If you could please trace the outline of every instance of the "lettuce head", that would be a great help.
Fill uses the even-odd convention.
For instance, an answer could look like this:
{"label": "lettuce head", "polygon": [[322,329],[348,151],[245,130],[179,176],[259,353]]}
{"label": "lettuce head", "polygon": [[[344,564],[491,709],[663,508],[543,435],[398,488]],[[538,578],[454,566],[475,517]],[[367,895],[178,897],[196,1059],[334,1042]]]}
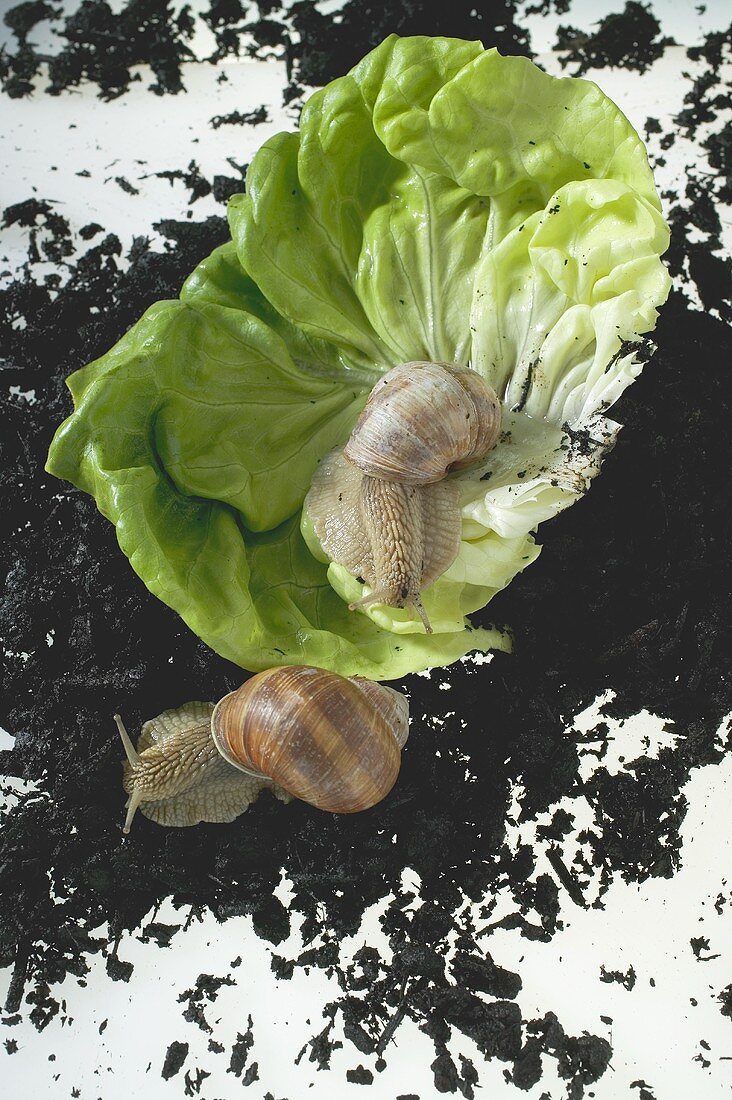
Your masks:
{"label": "lettuce head", "polygon": [[[299,132],[276,134],[253,157],[245,191],[229,202],[230,241],[202,262],[185,282],[178,300],[156,303],[110,352],[68,378],[76,411],[57,429],[47,468],[93,495],[139,578],[217,652],[251,671],[287,663],[306,663],[385,680],[509,643],[498,630],[472,628],[467,619],[536,558],[535,528],[584,494],[620,427],[604,414],[640,371],[640,335],[652,329],[670,283],[660,259],[669,241],[643,143],[620,110],[590,81],[548,76],[529,61],[461,40],[390,37],[347,74],[311,96],[302,111]],[[414,611],[376,606],[354,613],[347,604],[361,595],[361,583],[324,555],[302,506],[315,469],[327,452],[345,442],[372,387],[385,370],[411,359],[467,364],[487,378],[503,401],[503,436],[482,467],[461,476],[462,542],[456,562],[423,596],[434,633],[428,636]]]}

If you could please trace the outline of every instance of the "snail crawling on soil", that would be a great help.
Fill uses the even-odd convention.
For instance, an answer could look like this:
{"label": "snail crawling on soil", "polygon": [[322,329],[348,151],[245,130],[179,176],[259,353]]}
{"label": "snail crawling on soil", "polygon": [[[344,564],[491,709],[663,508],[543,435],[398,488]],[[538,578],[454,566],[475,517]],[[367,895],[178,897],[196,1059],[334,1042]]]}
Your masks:
{"label": "snail crawling on soil", "polygon": [[500,402],[491,387],[477,373],[465,367],[443,363],[409,362],[393,368],[376,384],[345,447],[326,456],[315,473],[304,507],[325,553],[372,589],[365,598],[351,605],[351,609],[379,602],[394,607],[412,606],[418,611],[427,633],[432,631],[421,601],[420,592],[444,573],[458,556],[461,528],[459,482],[446,479],[449,473],[479,463],[495,445],[500,433]]}
{"label": "snail crawling on soil", "polygon": [[269,789],[284,802],[295,796],[321,809],[337,813],[351,813],[370,808],[389,793],[399,773],[401,749],[408,738],[409,714],[407,698],[393,689],[359,677],[345,678],[317,667],[287,666],[261,672],[215,704],[195,701],[145,723],[135,749],[119,715],[114,716],[125,748],[124,786],[129,796],[124,832],[128,833],[137,808],[159,825],[184,826],[207,822],[229,822],[246,810],[263,789]]}

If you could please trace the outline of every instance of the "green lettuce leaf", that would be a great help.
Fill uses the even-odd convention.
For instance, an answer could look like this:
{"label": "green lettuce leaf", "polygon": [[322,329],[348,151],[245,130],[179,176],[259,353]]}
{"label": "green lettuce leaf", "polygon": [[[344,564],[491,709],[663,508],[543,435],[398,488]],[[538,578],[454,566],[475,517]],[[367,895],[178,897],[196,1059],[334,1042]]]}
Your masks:
{"label": "green lettuce leaf", "polygon": [[[259,150],[247,173],[247,191],[229,202],[232,241],[212,253],[188,278],[177,301],[157,303],[109,353],[69,378],[75,409],[53,439],[47,469],[93,495],[140,578],[216,651],[250,670],[299,661],[383,680],[453,661],[474,649],[505,648],[510,640],[496,629],[474,630],[467,620],[538,556],[534,530],[586,491],[619,427],[603,415],[639,371],[639,336],[652,329],[670,283],[660,258],[669,241],[642,142],[620,111],[590,81],[550,78],[524,58],[506,58],[473,42],[391,36],[349,73],[313,95],[303,109],[298,133],[276,135]],[[345,442],[372,386],[384,370],[411,358],[468,364],[492,383],[504,402],[503,437],[481,467],[461,474],[462,542],[457,561],[423,596],[434,634],[427,637],[413,612],[375,605],[354,613],[346,605],[362,596],[365,586],[325,556],[301,507],[315,469],[326,453]]]}

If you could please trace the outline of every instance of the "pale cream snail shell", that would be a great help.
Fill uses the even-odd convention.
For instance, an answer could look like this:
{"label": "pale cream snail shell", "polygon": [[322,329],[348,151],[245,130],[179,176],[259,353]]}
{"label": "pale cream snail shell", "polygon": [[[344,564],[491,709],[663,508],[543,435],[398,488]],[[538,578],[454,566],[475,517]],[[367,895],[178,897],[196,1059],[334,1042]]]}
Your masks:
{"label": "pale cream snail shell", "polygon": [[414,606],[428,632],[432,631],[421,601],[421,592],[449,568],[459,551],[461,526],[459,484],[447,475],[480,462],[498,441],[501,422],[500,403],[494,391],[476,372],[458,365],[412,361],[393,368],[376,384],[344,448],[330,453],[316,470],[304,506],[325,554],[367,584],[372,591],[350,608],[380,602],[393,607]]}
{"label": "pale cream snail shell", "polygon": [[358,677],[348,678],[311,666],[286,666],[261,672],[216,704],[197,702],[164,713],[144,725],[135,749],[118,715],[114,716],[125,748],[124,786],[129,796],[124,830],[127,834],[136,811],[163,825],[184,826],[203,822],[229,822],[246,810],[264,788],[286,802],[294,796],[331,813],[352,813],[372,807],[389,793],[399,773],[401,749],[409,736],[408,700],[396,690]]}
{"label": "pale cream snail shell", "polygon": [[343,451],[345,458],[365,474],[378,479],[413,484],[439,483],[451,471],[467,467],[481,460],[496,443],[500,430],[500,405],[495,393],[480,375],[468,368],[446,363],[409,362],[391,369],[375,385]]}

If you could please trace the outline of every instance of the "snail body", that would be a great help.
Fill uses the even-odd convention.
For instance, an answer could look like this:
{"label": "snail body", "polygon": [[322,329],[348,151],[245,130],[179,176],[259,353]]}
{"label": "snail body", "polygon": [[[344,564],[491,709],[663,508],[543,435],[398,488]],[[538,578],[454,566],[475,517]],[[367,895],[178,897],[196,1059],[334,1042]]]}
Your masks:
{"label": "snail body", "polygon": [[432,631],[421,601],[421,592],[448,569],[459,552],[461,526],[459,484],[447,476],[481,461],[496,443],[500,432],[500,402],[491,387],[474,371],[455,365],[413,361],[393,368],[376,384],[344,448],[326,456],[314,477],[304,505],[325,553],[367,584],[371,591],[351,609],[379,602],[395,607],[414,606],[428,632]]}
{"label": "snail body", "polygon": [[346,678],[310,666],[287,666],[260,672],[216,704],[195,702],[160,715],[144,725],[135,749],[119,717],[115,716],[128,759],[124,766],[124,786],[129,796],[124,831],[128,832],[137,808],[159,824],[183,826],[205,821],[229,822],[246,810],[264,788],[285,802],[294,796],[330,812],[351,813],[372,807],[389,793],[399,773],[400,752],[408,736],[408,701],[393,689],[359,678]]}

